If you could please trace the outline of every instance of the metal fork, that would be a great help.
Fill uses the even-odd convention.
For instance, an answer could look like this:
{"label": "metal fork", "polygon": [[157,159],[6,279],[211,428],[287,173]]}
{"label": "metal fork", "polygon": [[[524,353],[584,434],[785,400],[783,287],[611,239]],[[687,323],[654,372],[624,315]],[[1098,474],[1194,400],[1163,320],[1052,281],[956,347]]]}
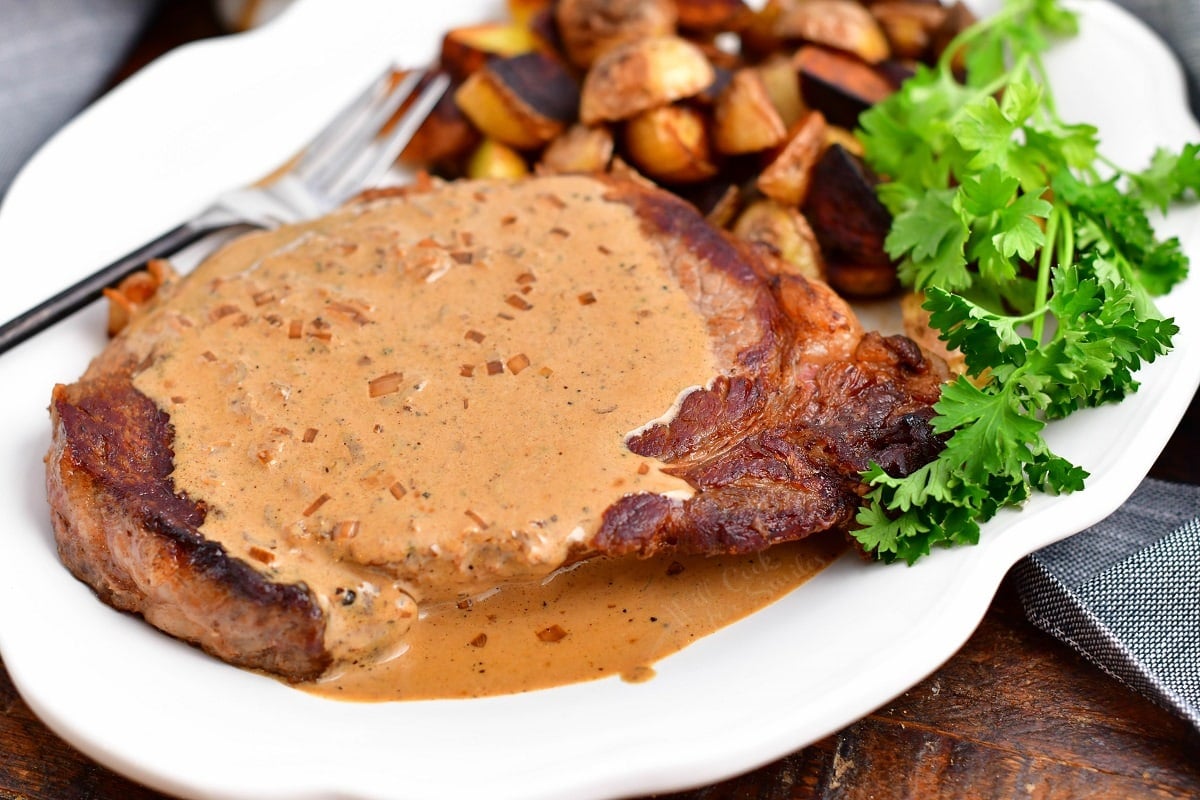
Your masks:
{"label": "metal fork", "polygon": [[[197,215],[0,326],[0,354],[97,300],[105,290],[141,269],[151,259],[169,256],[213,233],[235,227],[272,228],[325,214],[360,192],[378,184],[449,86],[449,77],[420,70],[404,72],[390,65],[320,131],[293,160],[261,182],[227,191]],[[412,102],[396,117],[407,101]]]}

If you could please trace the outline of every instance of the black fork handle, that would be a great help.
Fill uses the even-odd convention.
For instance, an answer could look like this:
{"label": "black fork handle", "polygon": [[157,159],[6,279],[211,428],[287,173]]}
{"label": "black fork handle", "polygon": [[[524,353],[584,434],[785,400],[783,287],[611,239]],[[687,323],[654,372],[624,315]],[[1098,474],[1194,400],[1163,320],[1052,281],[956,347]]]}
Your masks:
{"label": "black fork handle", "polygon": [[0,353],[3,353],[69,316],[101,297],[104,289],[114,287],[125,278],[141,269],[152,259],[172,255],[209,234],[225,226],[219,225],[199,225],[193,222],[184,222],[114,262],[100,269],[0,326]]}

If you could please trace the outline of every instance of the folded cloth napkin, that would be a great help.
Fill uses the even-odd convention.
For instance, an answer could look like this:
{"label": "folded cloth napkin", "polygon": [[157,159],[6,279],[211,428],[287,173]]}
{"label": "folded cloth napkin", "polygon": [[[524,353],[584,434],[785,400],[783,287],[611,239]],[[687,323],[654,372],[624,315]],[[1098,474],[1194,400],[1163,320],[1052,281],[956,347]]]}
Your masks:
{"label": "folded cloth napkin", "polygon": [[1018,563],[1013,572],[1024,609],[1031,622],[1072,646],[1104,671],[1200,728],[1200,515],[1200,487],[1147,479],[1118,511],[1094,527],[1036,552]]}
{"label": "folded cloth napkin", "polygon": [[[1024,609],[1031,622],[1072,646],[1103,670],[1200,728],[1200,487],[1147,479],[1119,510],[1096,526],[1037,552],[1019,562],[1013,573]],[[1200,110],[1200,3],[1193,0],[1116,0],[1152,27],[1175,51],[1185,69],[1193,112]]]}
{"label": "folded cloth napkin", "polygon": [[[1018,564],[1014,574],[1030,620],[1080,650],[1102,668],[1200,727],[1200,516],[1200,487],[1174,485],[1148,479],[1121,509],[1098,526],[1035,553]],[[157,4],[157,0],[0,0],[0,120],[0,196],[23,161],[51,134],[103,88]],[[1160,34],[1177,52],[1188,76],[1193,109],[1200,109],[1200,3],[1195,0],[1117,0]]]}
{"label": "folded cloth napkin", "polygon": [[0,197],[20,167],[49,136],[103,90],[157,4],[157,0],[0,0],[0,113]]}

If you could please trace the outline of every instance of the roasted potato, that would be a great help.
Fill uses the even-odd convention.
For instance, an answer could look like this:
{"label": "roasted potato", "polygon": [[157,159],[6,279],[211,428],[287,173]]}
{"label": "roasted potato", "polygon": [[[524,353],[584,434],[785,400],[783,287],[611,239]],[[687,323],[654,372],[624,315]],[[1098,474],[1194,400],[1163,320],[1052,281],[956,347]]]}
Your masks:
{"label": "roasted potato", "polygon": [[686,40],[673,36],[657,36],[627,42],[607,51],[596,60],[584,78],[579,113],[581,121],[586,124],[627,119],[643,111],[695,95],[709,86],[715,78],[714,68],[699,48]]}
{"label": "roasted potato", "polygon": [[779,258],[775,266],[784,267],[789,273],[820,280],[825,279],[825,270],[819,245],[812,229],[799,210],[767,198],[756,201],[745,208],[733,223],[732,232],[740,238],[766,247]]}
{"label": "roasted potato", "polygon": [[946,21],[947,9],[939,3],[917,2],[913,0],[891,0],[872,5],[870,10],[888,39],[893,55],[905,59],[922,59],[930,53],[934,35]]}
{"label": "roasted potato", "polygon": [[789,131],[787,141],[776,156],[757,177],[756,186],[763,194],[785,205],[800,206],[806,197],[811,171],[827,144],[827,126],[823,115],[816,111],[811,111]]}
{"label": "roasted potato", "polygon": [[411,165],[439,165],[463,156],[479,143],[480,137],[477,129],[463,113],[454,98],[453,94],[448,92],[441,97],[429,115],[424,121],[400,156],[400,162]]}
{"label": "roasted potato", "polygon": [[826,46],[850,53],[870,64],[879,63],[891,55],[889,43],[878,22],[864,6],[854,0],[805,0],[782,10],[773,23],[773,33],[784,40],[796,39]]}
{"label": "roasted potato", "polygon": [[562,133],[575,117],[579,100],[578,87],[574,79],[559,62],[540,52],[532,52],[512,57],[492,59],[481,69],[469,76],[453,96],[461,110],[484,135],[518,149],[530,149],[540,147]]}
{"label": "roasted potato", "polygon": [[625,123],[623,141],[626,153],[644,175],[669,183],[689,183],[703,180],[717,173],[717,168],[712,159],[705,117],[698,109],[683,105],[668,105],[649,109],[634,116]]}
{"label": "roasted potato", "polygon": [[800,90],[800,81],[797,69],[788,55],[778,53],[755,66],[770,99],[785,126],[790,128],[802,117],[807,109]]}
{"label": "roasted potato", "polygon": [[627,180],[635,182],[647,187],[657,187],[656,183],[639,172],[637,168],[627,162],[618,155],[615,155],[610,163],[609,170],[609,174]]}
{"label": "roasted potato", "polygon": [[468,159],[465,174],[470,179],[510,178],[519,178],[529,173],[528,166],[521,154],[514,149],[494,139],[485,138],[474,150]]}
{"label": "roasted potato", "polygon": [[808,105],[821,110],[830,122],[851,129],[857,126],[857,120],[860,113],[893,93],[897,87],[878,71],[855,57],[819,46],[807,45],[794,52],[793,62],[800,75],[801,93]]}
{"label": "roasted potato", "polygon": [[544,150],[537,166],[538,173],[574,173],[603,172],[607,170],[614,153],[614,140],[611,131],[604,127],[592,127],[576,124],[548,144]]}
{"label": "roasted potato", "polygon": [[738,30],[748,23],[752,14],[751,10],[743,0],[675,0],[679,27],[691,32],[708,33]]}
{"label": "roasted potato", "polygon": [[774,254],[785,271],[778,277],[798,282],[820,275],[847,296],[872,297],[895,290],[897,274],[882,245],[892,220],[875,196],[874,178],[862,163],[863,146],[854,133],[861,113],[894,92],[920,61],[932,62],[953,35],[974,19],[964,5],[949,7],[936,0],[506,0],[510,21],[466,26],[446,34],[441,61],[460,80],[449,115],[435,114],[407,151],[404,159],[426,164],[442,177],[604,172],[670,190],[697,207],[710,222]]}
{"label": "roasted potato", "polygon": [[535,47],[535,41],[528,27],[510,23],[487,23],[451,29],[443,38],[439,61],[442,68],[454,79],[460,82],[479,70],[492,58],[513,56],[532,51]]}
{"label": "roasted potato", "polygon": [[873,297],[889,293],[897,287],[896,272],[884,248],[884,241],[891,226],[891,216],[874,193],[877,180],[859,158],[837,144],[825,149],[812,170],[809,188],[802,209],[812,227],[825,257],[828,280],[839,291],[852,296]]}
{"label": "roasted potato", "polygon": [[673,0],[557,0],[553,11],[561,46],[571,63],[582,69],[589,68],[600,54],[620,44],[649,37],[671,35],[676,32],[677,11]]}
{"label": "roasted potato", "polygon": [[770,96],[759,72],[752,68],[744,68],[734,73],[729,84],[719,96],[714,111],[714,145],[719,152],[731,155],[763,151],[778,145],[786,138],[787,128]]}
{"label": "roasted potato", "polygon": [[534,20],[541,14],[551,10],[553,0],[507,0],[506,4],[509,16],[513,24],[527,28],[531,28]]}

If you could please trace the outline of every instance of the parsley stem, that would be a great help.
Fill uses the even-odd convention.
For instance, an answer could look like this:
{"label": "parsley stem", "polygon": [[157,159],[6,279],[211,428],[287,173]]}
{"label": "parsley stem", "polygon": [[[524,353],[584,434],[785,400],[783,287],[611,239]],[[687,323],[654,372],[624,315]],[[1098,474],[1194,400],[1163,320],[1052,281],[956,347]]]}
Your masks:
{"label": "parsley stem", "polygon": [[[1063,212],[1061,205],[1055,203],[1046,221],[1045,242],[1040,251],[1034,305],[1034,309],[1042,309],[1047,302],[1052,264],[1055,254],[1055,245],[1058,235],[1058,229]],[[1032,321],[1032,335],[1034,340],[1041,344],[1044,331],[1045,321],[1045,314],[1040,314]]]}
{"label": "parsley stem", "polygon": [[948,74],[953,72],[953,61],[959,52],[963,50],[975,40],[988,33],[994,28],[1001,26],[1009,20],[1025,15],[1032,10],[1034,0],[1009,0],[1000,11],[966,28],[953,38],[943,51],[937,62],[937,70]]}

